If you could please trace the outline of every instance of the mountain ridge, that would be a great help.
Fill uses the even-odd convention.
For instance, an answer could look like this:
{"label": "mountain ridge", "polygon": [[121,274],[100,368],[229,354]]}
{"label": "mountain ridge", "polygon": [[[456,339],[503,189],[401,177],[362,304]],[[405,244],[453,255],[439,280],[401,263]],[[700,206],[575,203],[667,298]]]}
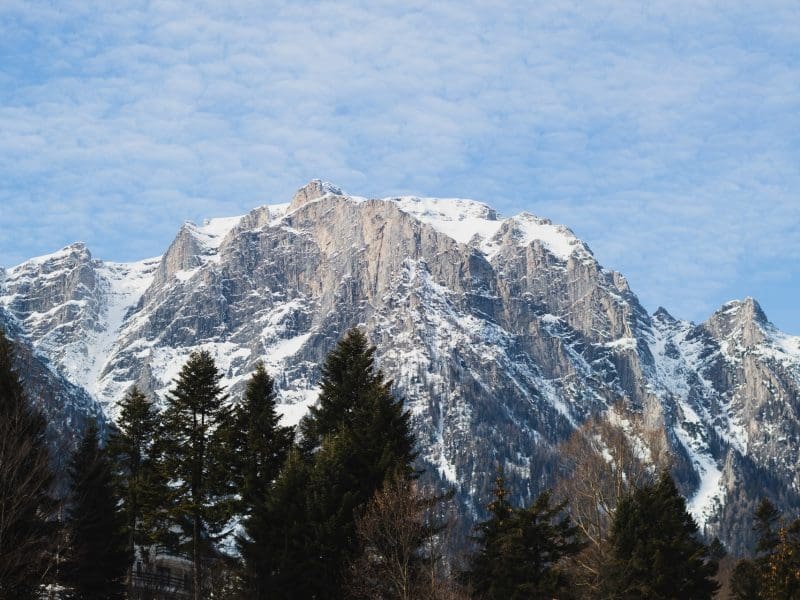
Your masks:
{"label": "mountain ridge", "polygon": [[421,458],[442,481],[457,486],[465,506],[477,516],[489,492],[495,462],[504,462],[512,480],[527,497],[553,478],[556,446],[588,416],[623,406],[661,430],[677,459],[676,473],[696,518],[735,548],[748,541],[724,526],[744,517],[733,486],[752,486],[753,473],[769,472],[786,504],[796,506],[799,427],[797,406],[800,387],[800,339],[778,331],[753,299],[728,302],[700,325],[675,318],[662,308],[648,315],[622,274],[600,267],[588,246],[565,227],[526,213],[503,219],[489,205],[471,200],[404,197],[370,199],[348,195],[332,184],[314,179],[285,204],[259,206],[245,215],[184,224],[162,256],[133,263],[100,262],[80,243],[1,271],[0,306],[14,316],[33,346],[70,380],[90,391],[111,417],[123,392],[133,382],[160,398],[190,351],[201,348],[212,349],[230,387],[238,392],[256,360],[263,359],[278,379],[286,422],[296,422],[314,399],[319,363],[345,329],[362,325],[378,348],[378,360],[406,399],[422,449]]}

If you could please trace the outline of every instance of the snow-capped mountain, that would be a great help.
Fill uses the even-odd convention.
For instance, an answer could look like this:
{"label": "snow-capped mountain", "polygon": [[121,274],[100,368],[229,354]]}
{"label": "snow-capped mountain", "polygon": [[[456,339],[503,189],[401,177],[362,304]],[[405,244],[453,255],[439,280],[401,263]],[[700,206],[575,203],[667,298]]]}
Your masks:
{"label": "snow-capped mountain", "polygon": [[319,364],[347,327],[362,325],[377,348],[380,364],[407,400],[428,470],[458,489],[467,507],[477,514],[488,496],[497,462],[503,462],[512,486],[528,497],[549,482],[554,468],[556,445],[587,417],[615,406],[640,413],[650,426],[659,428],[676,456],[675,470],[697,518],[735,548],[747,541],[750,506],[766,489],[794,509],[798,508],[800,341],[772,327],[754,300],[729,303],[700,326],[675,319],[662,309],[648,316],[621,274],[600,267],[589,248],[568,229],[526,213],[504,219],[484,203],[458,199],[392,198],[377,200],[351,196],[316,179],[297,192],[291,203],[262,206],[241,217],[210,220],[201,226],[186,223],[162,257],[126,265],[95,260],[82,243],[0,272],[0,307],[11,315],[25,337],[60,373],[95,397],[112,419],[123,392],[133,383],[161,397],[191,351],[201,348],[212,350],[235,396],[259,359],[263,360],[279,381],[284,419],[296,423],[314,399]]}

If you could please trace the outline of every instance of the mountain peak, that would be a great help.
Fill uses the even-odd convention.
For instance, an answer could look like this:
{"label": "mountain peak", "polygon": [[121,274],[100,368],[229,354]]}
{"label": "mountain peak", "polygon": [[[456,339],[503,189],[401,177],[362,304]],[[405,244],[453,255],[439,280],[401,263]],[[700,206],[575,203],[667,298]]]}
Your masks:
{"label": "mountain peak", "polygon": [[325,182],[319,179],[313,179],[308,183],[299,189],[295,194],[289,206],[289,211],[294,210],[308,203],[316,200],[330,194],[332,195],[343,196],[344,194],[342,190],[329,182]]}
{"label": "mountain peak", "polygon": [[757,301],[750,296],[742,300],[734,300],[724,303],[706,322],[706,327],[716,334],[720,339],[733,338],[748,346],[759,344],[764,342],[766,338],[766,331],[773,327]]}
{"label": "mountain peak", "polygon": [[83,261],[89,261],[93,258],[85,242],[79,241],[68,245],[55,252],[31,258],[9,270],[14,271],[24,267],[38,266],[53,263],[70,258],[77,258]]}
{"label": "mountain peak", "polygon": [[712,316],[727,316],[734,319],[740,323],[748,323],[752,322],[761,325],[769,325],[769,320],[758,302],[753,297],[747,297],[742,300],[734,300],[727,302]]}
{"label": "mountain peak", "polygon": [[653,314],[654,319],[668,324],[672,324],[677,323],[677,319],[670,314],[664,307],[660,306]]}

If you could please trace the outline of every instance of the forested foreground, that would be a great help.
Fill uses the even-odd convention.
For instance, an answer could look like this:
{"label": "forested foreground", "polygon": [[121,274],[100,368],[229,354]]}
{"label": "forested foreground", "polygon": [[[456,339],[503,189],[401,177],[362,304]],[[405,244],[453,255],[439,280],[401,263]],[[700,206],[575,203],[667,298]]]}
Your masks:
{"label": "forested foreground", "polygon": [[14,370],[10,343],[0,334],[0,599],[53,598],[97,599],[134,598],[363,599],[712,598],[724,579],[726,594],[736,598],[773,599],[800,598],[800,520],[786,522],[766,499],[752,519],[759,542],[751,557],[735,562],[716,541],[703,539],[669,473],[669,456],[649,456],[645,465],[631,440],[648,433],[592,419],[562,446],[562,475],[553,487],[523,507],[513,504],[500,467],[486,519],[475,527],[469,544],[453,542],[460,516],[450,493],[423,486],[424,474],[415,469],[416,448],[409,415],[374,362],[374,350],[359,330],[350,330],[323,364],[319,400],[296,428],[280,425],[273,380],[261,364],[251,375],[242,398],[228,398],[212,356],[204,351],[192,355],[179,373],[161,411],[148,396],[132,388],[121,401],[117,428],[105,439],[91,426],[69,460],[68,494],[57,496],[42,416],[33,409]]}

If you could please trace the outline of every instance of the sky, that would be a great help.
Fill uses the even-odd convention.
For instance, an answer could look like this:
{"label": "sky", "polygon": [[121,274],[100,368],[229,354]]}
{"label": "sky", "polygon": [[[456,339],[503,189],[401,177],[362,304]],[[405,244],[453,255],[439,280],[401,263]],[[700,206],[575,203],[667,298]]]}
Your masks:
{"label": "sky", "polygon": [[795,1],[738,2],[734,0],[483,2],[469,1],[193,2],[3,0],[0,4],[0,265],[10,266],[81,239],[98,259],[128,261],[162,254],[184,220],[241,214],[261,204],[289,201],[294,191],[313,178],[328,180],[351,193],[372,198],[404,194],[471,198],[487,202],[507,217],[525,210],[567,225],[590,246],[602,265],[622,272],[648,310],[663,306],[676,316],[702,322],[726,300],[754,296],[777,327],[800,335],[800,5]]}

